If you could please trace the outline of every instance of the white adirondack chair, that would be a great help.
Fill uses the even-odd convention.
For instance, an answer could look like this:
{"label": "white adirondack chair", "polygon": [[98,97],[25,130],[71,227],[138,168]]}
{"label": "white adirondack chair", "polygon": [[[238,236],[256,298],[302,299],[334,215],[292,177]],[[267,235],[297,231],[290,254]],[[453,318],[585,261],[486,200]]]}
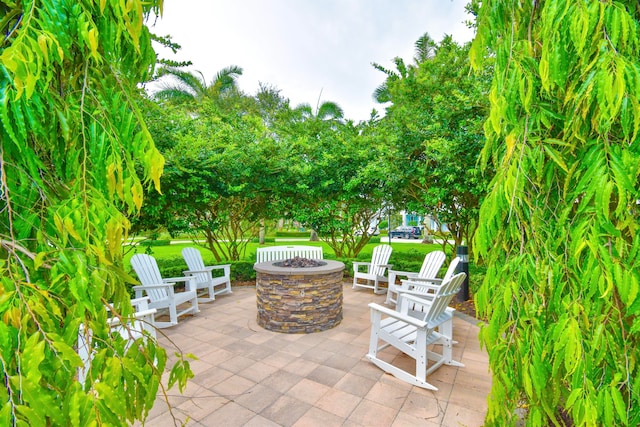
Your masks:
{"label": "white adirondack chair", "polygon": [[399,275],[410,279],[418,277],[421,278],[436,278],[439,271],[446,258],[446,254],[442,251],[434,251],[425,255],[423,263],[419,272],[398,271],[390,269],[388,273],[389,281],[387,296],[385,303],[390,304],[396,304],[397,292],[396,279]]}
{"label": "white adirondack chair", "polygon": [[[388,283],[388,277],[386,277],[387,269],[390,269],[393,265],[387,264],[393,248],[389,245],[383,244],[375,247],[372,254],[372,258],[371,262],[353,262],[353,288],[360,287],[373,289],[375,294],[387,292],[387,289],[379,289],[380,282]],[[360,283],[361,280],[365,280],[367,283]],[[366,267],[366,269],[360,270],[361,267]]]}
{"label": "white adirondack chair", "polygon": [[[154,339],[156,338],[156,331],[154,325],[154,316],[157,309],[150,309],[148,296],[131,300],[131,303],[135,310],[134,316],[130,321],[123,325],[120,318],[114,316],[108,319],[111,330],[119,333],[125,339],[129,340],[125,352],[137,339],[145,337],[145,333]],[[81,325],[78,335],[77,351],[84,364],[78,371],[78,380],[82,385],[85,382],[94,352],[94,348],[92,344],[92,335],[91,330],[85,329],[84,325]]]}
{"label": "white adirondack chair", "polygon": [[[444,364],[463,368],[463,363],[453,360],[452,351],[452,337],[437,331],[438,326],[447,321],[446,309],[452,298],[458,291],[466,277],[466,273],[460,273],[444,283],[438,289],[432,301],[428,302],[414,296],[404,295],[399,297],[400,307],[399,312],[374,303],[369,304],[371,312],[371,331],[369,351],[366,358],[386,372],[410,384],[427,389],[438,390],[435,386],[427,382],[427,376]],[[382,359],[378,353],[388,346],[393,346],[414,359],[416,363],[415,373],[409,372]],[[420,305],[425,305],[424,317],[419,318],[409,315],[409,310],[413,310]],[[437,353],[435,348],[441,344],[442,353]],[[386,357],[395,357],[387,354]],[[379,341],[384,342],[380,346]],[[433,362],[430,367],[429,361]]]}
{"label": "white adirondack chair", "polygon": [[402,285],[396,288],[396,292],[400,294],[410,295],[414,295],[424,299],[431,300],[433,297],[435,291],[446,281],[453,277],[460,262],[460,257],[455,257],[450,263],[446,272],[442,279],[435,277],[432,278],[419,276],[410,277],[402,280]]}
{"label": "white adirondack chair", "polygon": [[[189,247],[182,249],[182,255],[189,269],[182,272],[187,276],[196,276],[196,290],[204,289],[207,292],[202,292],[198,297],[198,302],[211,302],[215,300],[215,295],[226,293],[232,293],[230,278],[230,264],[211,266],[205,266],[200,252],[196,248]],[[213,275],[213,270],[222,270],[223,275]],[[204,297],[203,294],[208,294],[208,297]]]}
{"label": "white adirondack chair", "polygon": [[[152,256],[144,254],[136,254],[131,259],[131,264],[141,282],[141,286],[133,286],[137,298],[141,298],[145,292],[149,297],[150,301],[149,307],[159,309],[167,309],[169,313],[170,322],[155,322],[155,327],[162,328],[173,326],[178,323],[178,317],[187,314],[195,314],[199,312],[195,283],[196,279],[194,276],[171,278],[162,279],[156,260]],[[185,283],[185,292],[174,292],[174,286],[181,282]],[[178,307],[184,304],[190,304],[187,308],[181,309],[178,312]]]}

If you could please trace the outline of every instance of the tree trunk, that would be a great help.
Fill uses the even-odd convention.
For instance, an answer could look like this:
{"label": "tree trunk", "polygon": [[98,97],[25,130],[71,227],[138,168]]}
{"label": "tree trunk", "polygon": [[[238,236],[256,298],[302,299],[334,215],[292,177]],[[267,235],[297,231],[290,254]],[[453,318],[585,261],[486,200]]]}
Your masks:
{"label": "tree trunk", "polygon": [[265,243],[265,237],[266,233],[265,222],[263,218],[262,220],[260,220],[259,240],[259,244],[262,245],[266,244]]}

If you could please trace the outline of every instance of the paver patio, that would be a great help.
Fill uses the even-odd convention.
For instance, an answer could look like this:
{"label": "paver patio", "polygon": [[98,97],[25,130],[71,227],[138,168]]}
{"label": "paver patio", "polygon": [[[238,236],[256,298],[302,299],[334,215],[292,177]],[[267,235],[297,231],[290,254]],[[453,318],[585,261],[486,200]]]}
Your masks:
{"label": "paver patio", "polygon": [[[172,355],[170,340],[183,351],[195,354],[200,360],[190,362],[195,375],[181,396],[175,387],[169,393],[172,417],[165,402],[159,398],[148,419],[146,426],[172,426],[187,421],[189,426],[446,426],[482,426],[491,382],[486,351],[480,351],[476,321],[463,316],[454,318],[454,357],[465,364],[464,368],[443,366],[426,379],[440,389],[434,392],[409,385],[382,371],[364,358],[368,350],[370,327],[368,302],[384,303],[385,295],[375,295],[369,290],[354,290],[345,281],[343,322],[331,330],[309,334],[284,334],[265,330],[256,323],[257,313],[255,287],[234,287],[231,295],[219,296],[214,303],[200,304],[201,313],[181,320],[177,326],[162,330],[159,339]],[[409,369],[415,369],[414,360],[392,348],[383,350],[388,359],[403,364]]]}

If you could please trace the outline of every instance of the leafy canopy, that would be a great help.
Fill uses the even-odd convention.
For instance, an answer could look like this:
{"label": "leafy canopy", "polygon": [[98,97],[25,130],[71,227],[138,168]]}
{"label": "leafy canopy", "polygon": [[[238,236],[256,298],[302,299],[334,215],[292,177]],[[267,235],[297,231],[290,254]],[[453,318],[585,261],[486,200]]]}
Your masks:
{"label": "leafy canopy", "polygon": [[640,188],[640,145],[637,138],[640,127],[640,12],[637,1],[580,1],[552,0],[528,2],[483,0],[478,17],[478,32],[470,57],[477,63],[489,55],[495,58],[495,72],[489,99],[492,107],[485,127],[487,140],[482,159],[496,169],[491,189],[481,208],[479,229],[476,235],[476,250],[489,261],[486,279],[476,299],[477,308],[490,319],[480,337],[487,348],[494,377],[486,425],[515,425],[521,416],[529,426],[564,425],[588,426],[597,425],[639,426],[640,422],[640,380],[638,358],[640,339],[640,241],[638,237]]}
{"label": "leafy canopy", "polygon": [[[155,59],[144,20],[151,12],[160,13],[162,1],[93,2],[53,0],[37,2],[1,0],[0,30],[3,36],[0,46],[0,141],[0,317],[0,361],[4,378],[0,393],[0,425],[121,425],[144,419],[155,401],[167,354],[154,340],[140,341],[125,351],[126,342],[117,334],[110,335],[105,304],[126,321],[132,310],[126,284],[131,281],[122,264],[122,244],[130,225],[124,214],[134,214],[142,206],[144,186],[158,186],[164,162],[146,129],[133,100],[138,96],[136,84],[149,78]],[[86,339],[90,334],[96,350],[85,382],[80,384],[76,372],[83,364],[75,350],[81,325]],[[190,373],[187,365],[178,361],[169,383],[179,382],[182,387]]]}

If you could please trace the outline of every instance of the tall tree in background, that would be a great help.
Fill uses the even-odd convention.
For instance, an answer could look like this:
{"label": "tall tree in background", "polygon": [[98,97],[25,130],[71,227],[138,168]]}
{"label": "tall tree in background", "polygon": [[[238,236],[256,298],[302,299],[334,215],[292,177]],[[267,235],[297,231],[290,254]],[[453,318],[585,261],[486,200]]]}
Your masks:
{"label": "tall tree in background", "polygon": [[477,165],[481,150],[484,145],[483,124],[488,114],[487,96],[490,83],[490,67],[477,74],[471,73],[468,57],[469,45],[460,46],[449,35],[437,44],[426,33],[416,43],[416,53],[413,63],[407,66],[401,58],[395,59],[397,71],[387,70],[377,64],[373,66],[387,74],[387,79],[373,94],[378,101],[392,101],[382,122],[396,136],[390,160],[394,165],[401,180],[396,191],[401,193],[401,205],[407,210],[427,215],[447,227],[442,239],[444,247],[451,238],[452,248],[465,242],[470,245],[476,228],[480,202],[487,189],[489,173],[483,175]]}
{"label": "tall tree in background", "polygon": [[488,139],[483,158],[497,169],[490,191],[481,209],[480,226],[476,236],[476,250],[489,261],[486,279],[475,299],[479,310],[490,319],[480,332],[488,351],[494,380],[485,425],[515,425],[522,416],[528,426],[635,426],[640,425],[640,381],[638,357],[640,342],[640,249],[639,227],[640,173],[640,7],[636,1],[579,1],[553,0],[524,2],[511,0],[483,1],[478,17],[478,32],[471,54],[477,64],[490,52],[496,65],[490,98],[491,112],[485,128]]}
{"label": "tall tree in background", "polygon": [[[0,257],[0,360],[4,380],[0,392],[0,425],[125,425],[144,418],[154,403],[166,360],[166,352],[153,339],[141,340],[125,351],[126,342],[117,334],[111,337],[105,303],[126,320],[132,311],[126,282],[130,280],[122,265],[122,243],[130,228],[124,213],[136,213],[142,205],[143,185],[158,185],[164,164],[133,101],[138,94],[136,84],[148,78],[156,60],[144,20],[149,13],[159,13],[162,1],[95,2],[45,1],[37,2],[0,1],[2,42],[0,43],[0,141]],[[81,385],[76,372],[83,364],[75,350],[80,329],[96,345],[87,379]],[[179,379],[182,386],[190,371],[180,362],[170,377],[169,384]]]}

